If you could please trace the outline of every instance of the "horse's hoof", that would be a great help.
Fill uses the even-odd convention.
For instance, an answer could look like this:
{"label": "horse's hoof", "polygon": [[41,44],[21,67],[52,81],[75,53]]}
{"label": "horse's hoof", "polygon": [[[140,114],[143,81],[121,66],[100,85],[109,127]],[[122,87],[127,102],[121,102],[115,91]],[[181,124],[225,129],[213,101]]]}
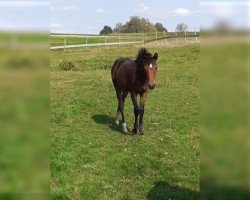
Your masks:
{"label": "horse's hoof", "polygon": [[139,128],[140,135],[144,135],[144,131],[143,128]]}
{"label": "horse's hoof", "polygon": [[144,135],[144,131],[142,130],[140,130],[140,135]]}
{"label": "horse's hoof", "polygon": [[118,125],[119,125],[119,120],[115,120],[115,124]]}
{"label": "horse's hoof", "polygon": [[134,128],[132,131],[133,134],[137,134],[137,129]]}
{"label": "horse's hoof", "polygon": [[124,133],[128,133],[127,126],[125,122],[123,124],[122,122],[123,131]]}

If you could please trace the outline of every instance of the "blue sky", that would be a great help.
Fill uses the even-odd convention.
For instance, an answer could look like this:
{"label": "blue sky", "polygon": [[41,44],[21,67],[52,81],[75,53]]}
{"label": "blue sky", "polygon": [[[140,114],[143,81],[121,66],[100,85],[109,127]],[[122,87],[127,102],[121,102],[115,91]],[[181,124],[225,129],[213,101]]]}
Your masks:
{"label": "blue sky", "polygon": [[250,0],[232,0],[228,1],[210,0],[205,0],[201,1],[195,0],[125,0],[121,1],[117,0],[0,0],[0,30],[16,30],[35,31],[40,30],[61,33],[75,33],[98,34],[105,24],[113,28],[118,21],[124,23],[128,21],[130,17],[135,15],[147,18],[153,23],[160,22],[170,31],[174,31],[177,24],[181,22],[188,24],[190,32],[194,30],[195,26],[197,31],[201,26],[203,28],[211,27],[217,22],[221,20],[227,20],[236,27],[250,27],[249,23],[250,15],[248,11],[250,7]]}
{"label": "blue sky", "polygon": [[14,1],[10,0],[0,0],[0,30],[9,31],[9,30],[14,31],[48,31],[48,28],[50,21],[49,9],[50,3],[48,0],[42,0],[34,1],[30,0],[28,1],[18,0]]}
{"label": "blue sky", "polygon": [[51,32],[76,33],[91,33],[98,34],[105,24],[113,28],[118,21],[124,23],[129,21],[130,17],[135,15],[147,18],[153,23],[160,22],[170,31],[174,31],[177,24],[183,22],[188,24],[191,31],[195,28],[199,30],[199,1],[195,0],[125,0],[121,1],[117,0],[77,0],[51,0]]}

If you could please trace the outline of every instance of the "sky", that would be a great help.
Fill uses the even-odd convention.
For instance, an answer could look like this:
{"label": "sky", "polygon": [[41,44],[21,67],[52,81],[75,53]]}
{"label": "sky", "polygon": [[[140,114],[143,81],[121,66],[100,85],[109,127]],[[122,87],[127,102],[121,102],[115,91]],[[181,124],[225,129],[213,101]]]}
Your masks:
{"label": "sky", "polygon": [[246,12],[250,7],[250,1],[246,0],[232,0],[228,1],[204,0],[202,1],[194,0],[111,0],[24,0],[0,0],[0,30],[33,30],[31,31],[41,30],[56,33],[71,33],[94,34],[99,34],[100,30],[106,25],[114,28],[117,22],[125,23],[129,20],[131,16],[137,16],[147,18],[153,23],[161,22],[168,31],[175,31],[176,25],[182,22],[188,24],[189,31],[199,30],[201,26],[203,28],[211,27],[217,22],[221,20],[227,20],[236,27],[249,27],[250,12]]}
{"label": "sky", "polygon": [[70,0],[72,1],[64,0],[52,0],[51,5],[51,32],[83,33],[91,33],[98,34],[103,27],[107,25],[114,29],[116,23],[120,22],[124,24],[129,20],[131,16],[137,16],[147,18],[153,23],[160,22],[170,31],[174,31],[178,23],[182,22],[188,24],[190,30],[194,30],[194,27],[199,30],[199,1],[195,0],[125,0],[121,1],[117,0]]}
{"label": "sky", "polygon": [[0,30],[3,31],[43,31],[48,30],[48,28],[50,21],[49,9],[50,3],[48,0],[42,0],[34,1],[30,0],[28,1],[18,0],[14,1],[10,0],[0,0]]}

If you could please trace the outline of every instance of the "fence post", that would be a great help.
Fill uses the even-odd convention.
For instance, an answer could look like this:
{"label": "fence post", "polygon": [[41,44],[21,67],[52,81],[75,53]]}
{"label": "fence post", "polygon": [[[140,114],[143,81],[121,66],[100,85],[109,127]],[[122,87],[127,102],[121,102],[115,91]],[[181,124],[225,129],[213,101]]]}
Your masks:
{"label": "fence post", "polygon": [[119,34],[119,48],[121,45],[121,36]]}
{"label": "fence post", "polygon": [[156,40],[158,38],[158,34],[156,30]]}
{"label": "fence post", "polygon": [[18,39],[16,34],[14,32],[12,35],[11,41],[11,45],[14,49],[16,47],[18,43]]}
{"label": "fence post", "polygon": [[107,39],[107,35],[105,38],[105,45],[106,47]]}
{"label": "fence post", "polygon": [[197,44],[197,39],[196,32],[196,28],[194,26],[195,34],[196,38],[195,36],[195,41]]}
{"label": "fence post", "polygon": [[177,43],[177,32],[175,30],[175,43]]}
{"label": "fence post", "polygon": [[185,44],[186,42],[186,28],[185,30]]}
{"label": "fence post", "polygon": [[[168,41],[167,43],[167,38],[164,39],[166,40],[164,40],[166,45],[167,45]],[[164,31],[164,37],[166,37],[166,31]]]}
{"label": "fence post", "polygon": [[67,40],[65,35],[64,42],[64,52],[66,52],[66,48]]}

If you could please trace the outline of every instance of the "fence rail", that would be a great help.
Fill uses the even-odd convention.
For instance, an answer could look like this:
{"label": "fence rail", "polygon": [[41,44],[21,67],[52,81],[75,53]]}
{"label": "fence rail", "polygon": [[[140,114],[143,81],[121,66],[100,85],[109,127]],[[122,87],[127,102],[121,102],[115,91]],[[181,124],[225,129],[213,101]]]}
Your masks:
{"label": "fence rail", "polygon": [[94,35],[88,35],[64,34],[58,35],[60,34],[51,34],[51,45],[50,49],[52,50],[57,49],[63,49],[65,50],[69,48],[90,47],[107,46],[116,45],[120,46],[125,45],[140,44],[144,45],[148,43],[161,40],[165,40],[166,45],[168,39],[172,39],[174,38],[176,43],[178,38],[184,38],[185,42],[187,42],[187,38],[195,38],[194,42],[198,43],[199,33],[193,32],[186,33],[186,32],[181,33],[173,32],[168,33],[164,32],[155,32],[157,33],[135,34],[130,34],[110,35],[106,36],[100,35],[102,36]]}
{"label": "fence rail", "polygon": [[103,43],[87,44],[80,44],[72,45],[56,46],[50,47],[50,49],[64,49],[71,48],[86,47],[102,46],[122,45],[138,44],[140,44],[143,42],[116,42],[112,43]]}

